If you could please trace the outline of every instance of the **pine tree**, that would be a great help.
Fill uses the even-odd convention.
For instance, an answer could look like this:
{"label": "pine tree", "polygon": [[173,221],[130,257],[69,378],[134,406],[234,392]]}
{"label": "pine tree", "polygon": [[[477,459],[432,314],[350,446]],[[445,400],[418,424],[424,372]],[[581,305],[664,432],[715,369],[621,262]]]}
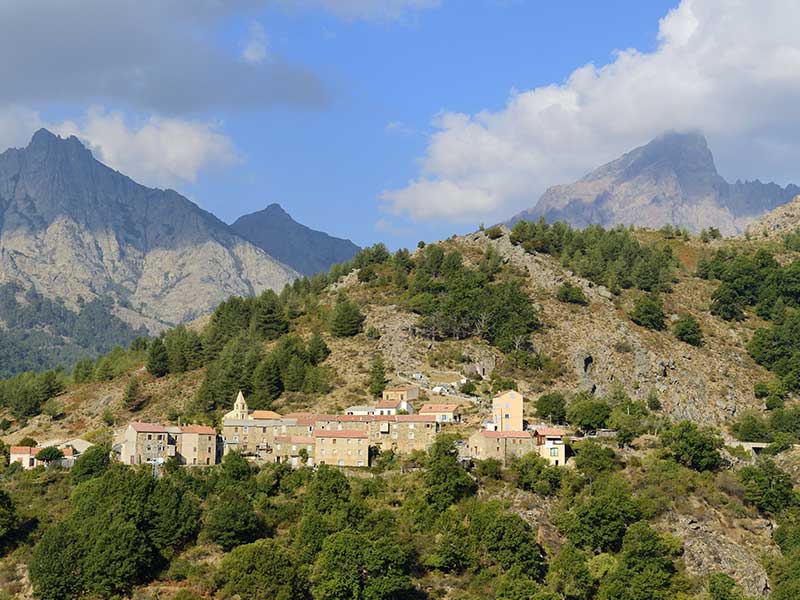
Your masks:
{"label": "pine tree", "polygon": [[123,400],[125,408],[132,411],[139,410],[141,401],[139,380],[135,376],[131,376],[125,390]]}
{"label": "pine tree", "polygon": [[291,358],[283,376],[283,380],[285,388],[288,391],[294,392],[301,391],[305,379],[306,365],[299,357],[295,356]]}
{"label": "pine tree", "polygon": [[343,294],[338,298],[337,303],[333,311],[331,322],[331,331],[334,336],[339,337],[352,337],[360,332],[364,321],[364,317],[357,306],[349,301]]}
{"label": "pine tree", "polygon": [[309,341],[307,351],[309,359],[312,365],[317,365],[323,362],[330,354],[330,350],[319,332],[315,332]]}
{"label": "pine tree", "polygon": [[368,388],[370,393],[374,396],[380,396],[383,392],[386,386],[386,378],[385,367],[381,355],[377,355],[373,360],[370,372],[369,386]]}
{"label": "pine tree", "polygon": [[253,375],[253,390],[256,395],[270,401],[277,399],[282,394],[284,387],[281,377],[280,367],[276,359],[272,356],[269,356],[260,362]]}
{"label": "pine tree", "polygon": [[162,377],[169,372],[169,360],[167,350],[161,338],[155,338],[151,343],[148,351],[148,355],[146,367],[148,372],[156,377]]}
{"label": "pine tree", "polygon": [[258,298],[252,318],[251,325],[253,332],[269,340],[275,340],[288,331],[288,323],[285,317],[283,309],[277,296],[273,291],[268,290]]}

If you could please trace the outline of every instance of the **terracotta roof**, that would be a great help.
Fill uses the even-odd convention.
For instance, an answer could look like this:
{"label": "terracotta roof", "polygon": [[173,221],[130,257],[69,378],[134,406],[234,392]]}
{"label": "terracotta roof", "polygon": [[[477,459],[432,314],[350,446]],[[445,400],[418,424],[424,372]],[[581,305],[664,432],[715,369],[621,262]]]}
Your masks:
{"label": "terracotta roof", "polygon": [[280,420],[284,417],[278,413],[274,411],[266,410],[253,410],[250,416],[254,419],[271,419]]}
{"label": "terracotta roof", "polygon": [[434,412],[438,413],[443,412],[451,412],[459,408],[460,405],[451,403],[437,404],[430,403],[428,404],[424,404],[419,411],[420,415],[427,412]]}
{"label": "terracotta roof", "polygon": [[376,403],[375,408],[395,408],[401,405],[405,401],[397,400],[384,400]]}
{"label": "terracotta roof", "polygon": [[39,447],[19,446],[12,446],[10,449],[10,454],[15,454],[30,455],[35,456],[43,449]]}
{"label": "terracotta roof", "polygon": [[392,420],[396,422],[435,422],[436,420],[435,415],[428,415],[412,414],[410,415],[403,415],[387,416],[377,416],[375,420],[377,421],[386,420]]}
{"label": "terracotta roof", "polygon": [[69,457],[74,456],[75,452],[75,450],[71,447],[66,447],[62,449],[62,450],[64,457]]}
{"label": "terracotta roof", "polygon": [[285,435],[287,436],[275,436],[276,442],[284,443],[299,444],[315,444],[315,440],[313,437],[303,436]]}
{"label": "terracotta roof", "polygon": [[137,432],[156,433],[166,433],[167,431],[165,427],[159,424],[152,423],[132,422],[128,425],[131,427]]}
{"label": "terracotta roof", "polygon": [[321,437],[326,438],[356,438],[367,439],[368,435],[366,431],[358,430],[316,430],[314,433],[316,439]]}
{"label": "terracotta roof", "polygon": [[542,436],[558,436],[562,437],[566,435],[566,432],[562,430],[557,428],[545,427],[538,427],[534,429],[535,433]]}
{"label": "terracotta roof", "polygon": [[524,431],[501,431],[481,430],[480,433],[483,437],[503,439],[504,438],[529,439],[532,437],[530,432]]}
{"label": "terracotta roof", "polygon": [[212,435],[216,434],[216,430],[210,426],[198,425],[189,425],[185,426],[181,426],[180,429],[182,433],[208,434]]}

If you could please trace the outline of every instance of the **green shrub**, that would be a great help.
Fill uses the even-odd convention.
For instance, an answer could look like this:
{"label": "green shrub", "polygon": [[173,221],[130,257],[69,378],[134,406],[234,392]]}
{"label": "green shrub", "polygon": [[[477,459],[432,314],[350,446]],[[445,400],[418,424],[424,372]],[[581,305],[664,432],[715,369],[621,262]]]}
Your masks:
{"label": "green shrub", "polygon": [[664,330],[666,326],[665,321],[666,318],[661,301],[656,295],[649,294],[638,297],[634,302],[634,307],[629,316],[634,323],[647,328],[657,330]]}
{"label": "green shrub", "polygon": [[580,287],[573,285],[568,282],[566,282],[560,286],[557,292],[557,299],[562,302],[575,304],[584,306],[588,304],[588,300]]}

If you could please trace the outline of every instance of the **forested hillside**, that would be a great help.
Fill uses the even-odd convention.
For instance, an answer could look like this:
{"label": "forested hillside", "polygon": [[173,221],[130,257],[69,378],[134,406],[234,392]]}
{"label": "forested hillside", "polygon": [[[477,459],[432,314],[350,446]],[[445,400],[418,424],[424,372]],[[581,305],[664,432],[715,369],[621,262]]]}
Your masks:
{"label": "forested hillside", "polygon": [[[793,599],[799,590],[800,460],[792,446],[800,440],[796,323],[800,298],[792,283],[797,256],[793,240],[725,240],[707,232],[701,239],[670,227],[657,231],[592,227],[582,230],[539,222],[498,228],[390,254],[381,244],[361,251],[352,261],[257,298],[229,298],[201,325],[172,328],[153,340],[138,339],[95,360],[80,360],[73,370],[23,374],[0,384],[5,444],[79,435],[100,444],[69,472],[54,466],[25,472],[13,465],[0,473],[0,588],[12,595],[52,599],[133,594],[137,598],[405,598],[575,600],[698,600]],[[234,452],[216,467],[189,469],[167,464],[162,478],[106,460],[112,430],[130,420],[218,424],[240,389],[257,410],[341,412],[347,405],[369,403],[386,385],[414,381],[423,386],[423,400],[432,400],[434,384],[469,375],[449,396],[464,406],[464,423],[450,426],[427,453],[378,455],[370,467],[347,471],[250,464]],[[574,433],[567,467],[552,467],[533,454],[510,461],[458,461],[458,442],[482,425],[494,393],[511,388],[524,392],[527,421],[559,424]],[[763,442],[759,456],[738,445],[738,440]],[[583,436],[607,427],[616,433],[610,438]],[[488,365],[485,378],[475,372],[475,364]]]}

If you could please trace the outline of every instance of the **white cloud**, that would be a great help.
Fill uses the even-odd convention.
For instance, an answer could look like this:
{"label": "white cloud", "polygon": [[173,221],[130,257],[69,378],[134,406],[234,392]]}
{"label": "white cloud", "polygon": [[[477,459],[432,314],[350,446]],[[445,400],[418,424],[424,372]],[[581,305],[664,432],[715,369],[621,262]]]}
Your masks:
{"label": "white cloud", "polygon": [[429,9],[440,5],[442,0],[274,0],[284,6],[294,8],[301,7],[322,9],[335,15],[347,19],[391,20],[399,18],[409,11]]}
{"label": "white cloud", "polygon": [[200,172],[207,169],[224,167],[238,162],[240,158],[232,141],[220,131],[215,123],[158,117],[152,117],[131,127],[120,112],[108,112],[100,108],[92,108],[80,122],[68,121],[50,127],[53,131],[63,136],[74,135],[83,141],[92,151],[98,160],[144,184],[161,187],[172,187],[182,182],[194,182]]}
{"label": "white cloud", "polygon": [[27,108],[12,105],[0,107],[0,154],[8,147],[25,147],[30,140],[32,133],[38,129],[45,126],[38,112]]}
{"label": "white cloud", "polygon": [[418,178],[404,188],[383,193],[388,210],[418,218],[469,222],[501,219],[533,204],[546,186],[569,181],[668,130],[703,129],[724,176],[800,180],[796,165],[800,142],[800,40],[795,28],[800,19],[800,4],[792,0],[764,0],[760,2],[731,2],[727,0],[685,0],[660,21],[657,50],[646,54],[633,49],[617,51],[609,64],[599,67],[589,64],[575,70],[563,83],[512,93],[504,109],[470,114],[447,112],[437,116]]}
{"label": "white cloud", "polygon": [[249,37],[241,55],[245,61],[252,64],[257,64],[263,62],[267,56],[268,46],[268,37],[263,27],[257,22],[253,22],[250,28]]}

